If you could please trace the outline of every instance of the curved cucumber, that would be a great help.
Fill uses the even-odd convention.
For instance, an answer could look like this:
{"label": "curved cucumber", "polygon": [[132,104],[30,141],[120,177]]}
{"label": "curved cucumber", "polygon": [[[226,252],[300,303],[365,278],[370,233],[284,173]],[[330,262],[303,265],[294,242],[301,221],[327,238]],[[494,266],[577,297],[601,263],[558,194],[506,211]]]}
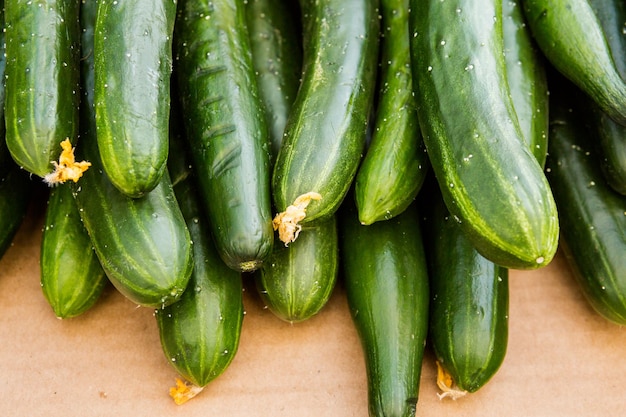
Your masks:
{"label": "curved cucumber", "polygon": [[420,189],[428,170],[429,164],[417,119],[417,112],[413,93],[410,55],[408,13],[408,0],[381,0],[382,26],[381,64],[378,99],[375,105],[376,115],[371,142],[355,178],[355,196],[360,222],[367,225],[377,221],[388,219],[400,213],[413,201]]}
{"label": "curved cucumber", "polygon": [[179,4],[175,46],[178,80],[177,84],[181,98],[183,121],[187,139],[193,149],[192,157],[212,233],[218,252],[227,265],[239,271],[251,271],[258,268],[271,251],[273,238],[270,186],[270,145],[267,126],[257,88],[245,18],[245,9],[243,0],[222,0],[206,3],[182,0]]}
{"label": "curved cucumber", "polygon": [[413,204],[393,219],[374,223],[368,226],[360,224],[356,209],[350,206],[342,207],[340,217],[340,237],[344,282],[349,306],[364,352],[367,373],[369,416],[394,416],[413,417],[415,413],[428,325],[428,312],[429,296],[427,268],[418,215]]}
{"label": "curved cucumber", "polygon": [[97,139],[103,167],[111,182],[123,193],[131,197],[140,197],[154,188],[165,170],[168,150],[168,125],[170,101],[170,77],[172,69],[172,40],[177,2],[170,0],[100,0],[98,6],[94,41],[95,71],[95,98],[97,129]]}
{"label": "curved cucumber", "polygon": [[558,244],[558,217],[551,190],[541,167],[524,142],[508,87],[503,51],[502,10],[500,0],[440,2],[412,1],[410,13],[412,68],[419,120],[432,168],[439,183],[446,205],[472,243],[483,256],[495,263],[509,268],[532,269],[547,265],[555,254]]}
{"label": "curved cucumber", "polygon": [[286,125],[283,142],[275,163],[272,179],[274,206],[279,212],[283,212],[300,196],[313,191],[321,196],[321,200],[312,202],[302,223],[331,216],[336,210],[345,196],[356,173],[365,144],[367,123],[371,108],[374,94],[379,31],[377,0],[301,0],[303,30],[303,75],[302,82]]}
{"label": "curved cucumber", "polygon": [[6,0],[4,6],[5,13],[6,73],[4,81],[6,85],[5,111],[7,144],[13,158],[21,167],[42,178],[54,169],[52,162],[57,160],[61,149],[59,145],[65,139],[75,142],[78,131],[79,79],[79,0]]}

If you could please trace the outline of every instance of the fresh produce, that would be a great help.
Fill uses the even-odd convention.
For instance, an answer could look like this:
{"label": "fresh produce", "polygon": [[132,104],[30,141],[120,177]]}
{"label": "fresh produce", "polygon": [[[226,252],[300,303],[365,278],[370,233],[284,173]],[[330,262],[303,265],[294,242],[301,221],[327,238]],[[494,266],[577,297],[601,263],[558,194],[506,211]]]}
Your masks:
{"label": "fresh produce", "polygon": [[457,220],[470,241],[484,257],[507,268],[534,269],[547,265],[556,253],[558,242],[558,216],[550,188],[541,167],[524,141],[507,82],[502,26],[502,5],[500,0],[454,2],[426,1],[411,1],[410,6],[412,72],[419,120],[430,162],[440,186],[446,206]]}
{"label": "fresh produce", "polygon": [[198,176],[200,192],[217,249],[226,264],[237,271],[252,271],[258,268],[270,253],[273,242],[270,184],[270,140],[263,107],[260,99],[252,61],[243,0],[222,0],[206,3],[189,0],[181,0],[178,5],[179,10],[175,35],[175,47],[177,83],[182,107],[181,112],[187,139],[193,151],[191,156]]}
{"label": "fresh produce", "polygon": [[[32,199],[34,186],[27,173],[23,171],[11,160],[8,165],[6,173],[0,176],[0,257],[1,259],[9,247],[16,233],[27,213],[28,206]],[[1,154],[3,146],[0,145],[0,152]]]}

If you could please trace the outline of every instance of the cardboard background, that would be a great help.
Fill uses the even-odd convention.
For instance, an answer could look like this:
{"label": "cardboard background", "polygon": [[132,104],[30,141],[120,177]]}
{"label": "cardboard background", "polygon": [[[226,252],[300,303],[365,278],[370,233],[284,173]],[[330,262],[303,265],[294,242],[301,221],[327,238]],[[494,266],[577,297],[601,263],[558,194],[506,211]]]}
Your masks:
{"label": "cardboard background", "polygon": [[[43,216],[36,210],[28,216],[0,264],[0,408],[5,416],[110,416],[114,413],[125,416],[183,416],[367,417],[367,390],[362,351],[350,318],[343,287],[339,284],[326,308],[311,320],[295,325],[284,323],[263,308],[253,288],[248,286],[245,296],[246,315],[239,350],[231,366],[198,396],[182,406],[176,406],[167,393],[177,374],[163,356],[152,310],[135,306],[110,287],[94,308],[80,317],[62,321],[55,317],[40,291],[38,262]],[[626,330],[603,319],[590,308],[576,286],[561,254],[548,267],[532,272],[510,271],[510,332],[507,356],[497,375],[478,392],[455,401],[438,399],[435,381],[436,371],[432,355],[427,352],[423,368],[417,416],[505,417],[618,416],[626,410]]]}

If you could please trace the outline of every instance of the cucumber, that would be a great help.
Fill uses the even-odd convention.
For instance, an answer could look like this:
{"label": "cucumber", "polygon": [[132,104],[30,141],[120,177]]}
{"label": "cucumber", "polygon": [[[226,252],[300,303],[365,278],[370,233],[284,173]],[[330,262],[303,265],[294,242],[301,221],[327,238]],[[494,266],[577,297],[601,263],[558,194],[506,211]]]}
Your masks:
{"label": "cucumber", "polygon": [[79,79],[79,0],[6,0],[4,5],[5,15],[6,69],[5,78],[5,102],[6,141],[13,159],[23,168],[33,174],[43,178],[53,170],[52,161],[56,161],[60,152],[60,143],[67,139],[75,143],[78,131]]}
{"label": "cucumber", "polygon": [[[83,104],[81,108],[81,145],[76,150],[82,157],[92,163],[78,183],[71,183],[72,190],[84,224],[106,275],[116,288],[131,301],[145,307],[163,307],[178,300],[187,286],[193,266],[190,235],[176,199],[169,176],[166,170],[155,188],[141,198],[131,198],[119,191],[108,178],[101,163],[96,138],[96,122],[94,100],[94,62],[93,45],[85,35],[82,42],[81,79]],[[85,16],[83,23],[87,34],[91,33],[91,23]],[[85,4],[93,7],[96,0],[85,0]]]}
{"label": "cucumber", "polygon": [[502,1],[503,23],[504,54],[507,74],[507,78],[513,103],[524,139],[535,156],[541,167],[545,167],[545,160],[547,156],[547,148],[549,124],[549,104],[545,57],[538,48],[527,25],[523,11],[519,3],[514,1]]}
{"label": "cucumber", "polygon": [[282,141],[286,121],[300,84],[302,61],[301,28],[300,23],[300,10],[297,2],[285,2],[278,0],[249,0],[245,3],[246,11],[246,19],[250,40],[250,47],[261,100],[265,109],[271,144],[271,150],[272,160],[276,157]]}
{"label": "cucumber", "polygon": [[98,6],[96,26],[94,33],[95,81],[95,98],[98,145],[104,170],[112,183],[123,193],[131,197],[141,197],[156,186],[166,168],[168,149],[168,130],[170,99],[170,78],[172,70],[172,40],[177,4],[176,0],[100,0]]}
{"label": "cucumber", "polygon": [[303,227],[299,238],[288,246],[276,241],[270,258],[254,274],[256,286],[262,300],[273,314],[286,322],[295,323],[307,320],[317,314],[325,306],[333,291],[339,271],[339,245],[337,233],[336,216],[334,215],[327,219],[309,223]]}
{"label": "cucumber", "polygon": [[11,160],[6,168],[7,173],[0,175],[0,259],[5,254],[12,242],[14,237],[23,221],[27,213],[28,207],[32,199],[34,188],[33,183],[27,174]]}
{"label": "cucumber", "polygon": [[[203,387],[223,373],[235,357],[238,348],[244,314],[242,278],[240,273],[228,267],[221,259],[211,238],[207,222],[202,209],[195,177],[188,164],[172,164],[168,162],[168,169],[172,178],[179,178],[174,185],[174,190],[193,242],[193,260],[194,268],[186,291],[177,302],[164,308],[155,310],[155,316],[158,328],[163,352],[168,361],[187,382],[172,390],[171,394],[177,403],[182,403],[199,393]],[[184,159],[184,145],[180,143],[170,147],[171,160]],[[174,138],[170,137],[170,142],[175,142]]]}
{"label": "cucumber", "polygon": [[50,189],[45,215],[40,254],[40,282],[44,296],[50,305],[56,317],[63,319],[79,316],[88,310],[97,302],[106,286],[108,280],[95,253],[89,236],[82,222],[78,208],[73,196],[71,187],[66,183]]}
{"label": "cucumber", "polygon": [[588,131],[593,122],[581,94],[570,82],[556,76],[549,79],[551,94],[551,115],[549,153],[546,166],[548,178],[554,190],[555,199],[561,211],[561,246],[575,279],[592,307],[604,318],[620,325],[626,324],[626,282],[624,274],[626,270],[626,218],[625,213],[626,197],[614,191],[605,181],[600,167],[601,161],[593,143],[595,137]]}
{"label": "cucumber", "polygon": [[430,305],[429,318],[429,340],[439,366],[452,380],[452,384],[442,384],[442,380],[438,380],[443,392],[439,397],[453,397],[478,391],[493,377],[501,366],[506,354],[508,338],[508,315],[509,299],[508,270],[488,260],[478,253],[447,209],[436,184],[425,188],[419,197],[423,206],[424,218],[425,244],[429,267]]}
{"label": "cucumber", "polygon": [[420,189],[428,170],[429,164],[417,119],[417,111],[413,93],[410,57],[408,16],[408,0],[381,0],[381,25],[384,29],[382,33],[378,100],[375,105],[376,118],[374,122],[372,139],[355,179],[355,197],[361,223],[368,225],[374,222],[391,218],[404,210],[413,201]]}
{"label": "cucumber", "polygon": [[367,375],[369,416],[414,416],[418,399],[421,371],[428,327],[429,290],[427,268],[418,214],[414,203],[393,219],[377,222],[371,225],[360,224],[356,210],[351,201],[346,200],[340,211],[340,242],[343,276],[349,308],[363,348]]}
{"label": "cucumber", "polygon": [[525,0],[521,2],[531,31],[544,55],[558,71],[593,98],[603,111],[619,124],[626,125],[626,81],[620,75],[618,71],[600,22],[589,0]]}
{"label": "cucumber", "polygon": [[534,269],[546,266],[552,259],[558,247],[558,218],[553,196],[542,169],[524,141],[507,82],[502,25],[502,6],[500,0],[433,2],[412,1],[410,14],[412,71],[420,125],[432,168],[439,183],[445,203],[479,253],[493,262],[508,268]]}
{"label": "cucumber", "polygon": [[250,271],[257,269],[270,253],[273,241],[272,217],[270,187],[270,147],[269,134],[253,68],[243,0],[220,0],[207,3],[180,0],[175,45],[177,81],[186,138],[194,150],[192,156],[199,183],[200,192],[217,249],[225,263],[235,270]]}
{"label": "cucumber", "polygon": [[313,192],[321,196],[320,200],[312,202],[302,223],[331,216],[335,212],[346,195],[356,173],[365,144],[368,119],[371,110],[375,88],[379,38],[378,0],[301,0],[303,31],[303,67],[302,82],[286,124],[282,145],[278,153],[272,176],[272,192],[275,209],[281,214],[301,196]]}

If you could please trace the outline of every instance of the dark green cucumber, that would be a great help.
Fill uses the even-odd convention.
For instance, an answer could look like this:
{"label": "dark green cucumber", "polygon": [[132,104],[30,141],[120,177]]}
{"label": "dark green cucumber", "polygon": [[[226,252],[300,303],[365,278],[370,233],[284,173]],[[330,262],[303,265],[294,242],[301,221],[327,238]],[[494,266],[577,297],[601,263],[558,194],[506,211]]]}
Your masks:
{"label": "dark green cucumber", "polygon": [[[93,163],[77,184],[72,184],[74,195],[85,227],[90,236],[97,255],[109,279],[120,292],[137,304],[150,307],[162,307],[177,301],[187,286],[193,267],[191,241],[187,227],[175,197],[169,175],[165,172],[154,189],[141,198],[131,198],[122,193],[113,185],[104,171],[101,163],[96,140],[96,123],[94,109],[94,77],[93,44],[88,36],[83,36],[82,48],[81,75],[83,105],[81,107],[81,146],[76,147],[80,157]],[[88,34],[94,34],[89,28],[93,27],[86,17],[82,21]],[[85,0],[91,7],[97,0]]]}
{"label": "dark green cucumber", "polygon": [[[6,138],[5,111],[5,81],[0,82],[0,178],[3,178],[9,171],[13,161],[10,153],[7,147]],[[5,13],[4,8],[4,0],[0,0],[0,80],[4,80],[5,75],[6,63],[5,44],[4,17]]]}
{"label": "dark green cucumber", "polygon": [[187,139],[193,149],[192,156],[212,233],[218,251],[226,264],[239,271],[251,271],[258,268],[271,251],[273,238],[270,186],[270,144],[268,130],[253,68],[243,0],[219,0],[206,3],[189,0],[180,0],[175,43],[177,81],[182,107],[183,121]]}
{"label": "dark green cucumber", "polygon": [[452,379],[452,386],[444,386],[442,396],[453,396],[460,392],[475,392],[481,388],[496,374],[506,355],[508,336],[508,313],[509,301],[508,270],[488,260],[478,253],[447,209],[435,184],[419,197],[424,207],[424,224],[426,253],[429,263],[430,302],[429,323],[429,340],[439,364]]}
{"label": "dark green cucumber", "polygon": [[31,200],[34,186],[27,173],[24,171],[11,160],[6,168],[7,172],[0,176],[0,258],[5,254],[24,219],[27,213],[28,206]]}
{"label": "dark green cucumber", "polygon": [[431,164],[447,206],[472,243],[483,256],[495,263],[509,268],[534,269],[547,265],[552,259],[558,247],[558,218],[553,196],[542,169],[524,141],[508,86],[504,56],[501,0],[491,0],[448,2],[412,0],[410,4],[412,71],[420,125]]}
{"label": "dark green cucumber", "polygon": [[90,238],[82,222],[76,202],[73,197],[71,187],[66,183],[51,189],[47,202],[42,238],[40,256],[40,278],[43,294],[57,317],[62,319],[74,317],[80,315],[92,307],[100,297],[108,281],[93,248]]}
{"label": "dark green cucumber", "polygon": [[356,173],[365,144],[368,119],[371,110],[374,94],[379,35],[378,0],[301,0],[303,30],[303,78],[286,126],[282,145],[275,164],[272,179],[274,204],[277,211],[282,212],[300,196],[313,191],[321,196],[321,200],[312,202],[302,223],[331,216],[337,209],[345,196]]}
{"label": "dark green cucumber", "polygon": [[590,304],[601,316],[620,325],[626,324],[626,258],[626,218],[625,214],[626,197],[614,191],[605,181],[600,167],[601,159],[595,150],[594,137],[589,130],[590,120],[589,111],[574,91],[575,87],[566,81],[550,77],[549,82],[551,93],[551,116],[549,154],[546,166],[547,175],[553,188],[556,201],[561,213],[561,246],[575,278]]}
{"label": "dark green cucumber", "polygon": [[343,274],[349,308],[363,348],[367,373],[369,416],[414,416],[418,399],[421,372],[427,334],[429,294],[427,268],[418,213],[414,204],[393,219],[377,222],[368,226],[360,224],[356,210],[347,199],[340,212],[340,239]]}
{"label": "dark green cucumber", "polygon": [[303,227],[297,240],[286,246],[277,241],[271,255],[268,259],[254,275],[257,288],[261,298],[267,306],[276,316],[285,321],[293,323],[304,321],[314,316],[325,306],[333,291],[339,270],[339,245],[336,224],[336,216],[334,215],[327,219],[309,223]]}
{"label": "dark green cucumber", "polygon": [[54,169],[52,162],[58,159],[61,148],[59,144],[66,139],[75,142],[78,133],[79,77],[79,39],[80,33],[78,21],[79,0],[6,0],[4,6],[5,13],[6,69],[6,96],[5,100],[6,140],[13,159],[26,170],[42,178]]}
{"label": "dark green cucumber", "polygon": [[545,59],[537,46],[527,25],[523,11],[519,3],[514,1],[502,1],[503,23],[504,54],[507,73],[507,79],[514,106],[523,136],[531,151],[535,156],[541,167],[545,165],[547,150],[549,123],[549,108],[547,78],[545,66]]}
{"label": "dark green cucumber", "polygon": [[94,41],[95,71],[95,98],[97,129],[97,139],[104,169],[113,184],[122,192],[131,197],[142,196],[154,188],[165,170],[168,151],[168,121],[170,102],[170,78],[172,70],[172,41],[177,2],[170,0],[100,0],[98,7]]}
{"label": "dark green cucumber", "polygon": [[611,118],[622,125],[626,125],[626,80],[621,77],[617,69],[600,22],[589,0],[525,0],[521,2],[531,31],[544,55],[555,68],[591,97]]}
{"label": "dark green cucumber", "polygon": [[376,118],[374,122],[372,139],[355,179],[355,197],[361,223],[368,224],[393,217],[403,211],[413,200],[419,191],[428,170],[429,164],[417,119],[417,112],[413,93],[410,54],[408,16],[408,0],[381,0],[381,19],[382,36],[378,101],[375,105]]}
{"label": "dark green cucumber", "polygon": [[245,3],[247,23],[254,67],[257,78],[260,97],[264,105],[268,123],[272,154],[272,158],[275,158],[281,145],[286,121],[300,84],[302,61],[301,33],[299,7],[297,2],[286,2],[279,0],[249,0]]}

